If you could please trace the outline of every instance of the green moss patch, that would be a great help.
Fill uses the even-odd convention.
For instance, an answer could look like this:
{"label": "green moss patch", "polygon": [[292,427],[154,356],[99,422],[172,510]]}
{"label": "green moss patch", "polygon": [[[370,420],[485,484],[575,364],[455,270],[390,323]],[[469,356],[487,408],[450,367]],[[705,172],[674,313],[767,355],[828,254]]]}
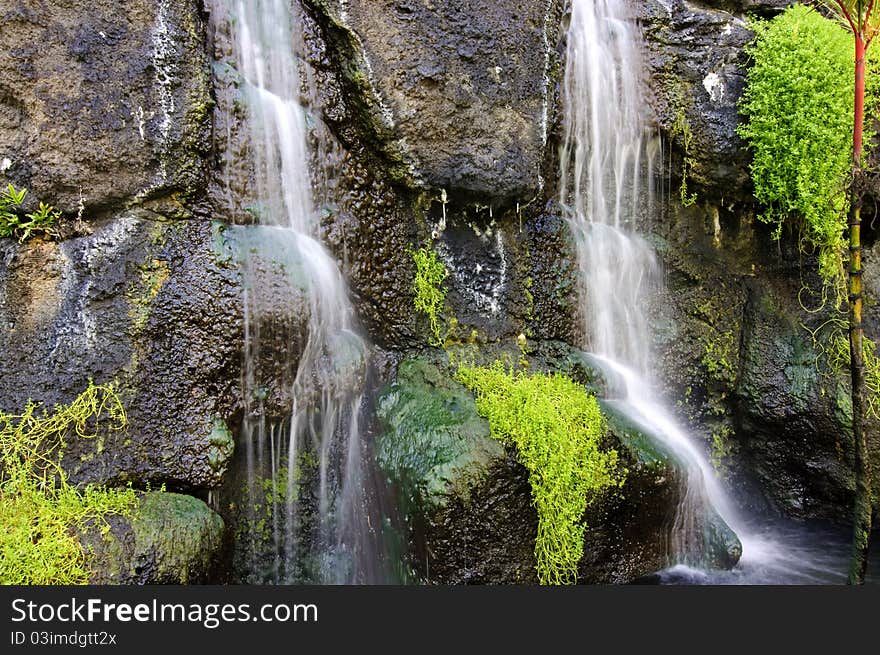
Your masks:
{"label": "green moss patch", "polygon": [[452,495],[467,499],[472,483],[483,477],[493,463],[505,458],[504,448],[491,437],[488,423],[477,412],[472,394],[431,363],[422,359],[403,361],[398,370],[396,380],[380,397],[377,413],[383,428],[376,445],[376,454],[380,467],[403,489],[405,498],[429,512],[446,504]]}

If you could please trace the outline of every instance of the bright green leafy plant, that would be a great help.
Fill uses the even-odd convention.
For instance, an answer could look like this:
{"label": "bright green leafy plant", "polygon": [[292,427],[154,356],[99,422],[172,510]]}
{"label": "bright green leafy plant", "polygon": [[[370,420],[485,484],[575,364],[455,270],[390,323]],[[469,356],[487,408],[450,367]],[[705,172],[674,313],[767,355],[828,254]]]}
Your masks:
{"label": "bright green leafy plant", "polygon": [[0,194],[0,237],[17,237],[21,243],[38,232],[46,236],[57,236],[55,227],[62,213],[50,205],[40,202],[38,209],[33,212],[22,214],[21,209],[27,194],[27,189],[18,189],[10,183]]}
{"label": "bright green leafy plant", "polygon": [[136,503],[135,493],[130,489],[104,489],[90,485],[80,489],[69,483],[67,475],[61,466],[61,458],[68,437],[93,438],[108,431],[120,430],[127,424],[124,409],[113,388],[106,385],[95,385],[90,382],[89,387],[70,404],[56,406],[53,412],[40,411],[39,405],[29,401],[22,414],[10,414],[0,411],[0,549],[0,584],[85,584],[89,578],[88,561],[76,533],[92,527],[107,531],[106,516],[113,514],[129,515]]}
{"label": "bright green leafy plant", "polygon": [[584,515],[590,499],[603,488],[623,484],[623,476],[618,470],[618,455],[614,449],[603,450],[601,446],[607,428],[597,401],[583,387],[564,375],[531,374],[506,368],[501,362],[486,367],[461,366],[455,378],[475,393],[478,412],[488,420],[492,436],[504,444],[515,447],[518,460],[528,469],[533,498],[538,514],[538,533],[535,546],[535,555],[539,581],[543,584],[568,584],[576,581],[578,563],[583,554],[585,525]]}
{"label": "bright green leafy plant", "polygon": [[825,280],[839,289],[844,277],[842,258],[846,245],[844,236],[848,204],[847,187],[852,165],[852,110],[854,99],[852,80],[854,68],[851,37],[839,24],[802,5],[795,5],[770,21],[754,21],[750,26],[757,36],[749,51],[753,59],[739,110],[748,119],[737,128],[754,154],[751,170],[756,199],[765,207],[760,219],[775,226],[775,238],[779,237],[786,223],[799,230],[804,248],[818,252],[819,272]]}
{"label": "bright green leafy plant", "polygon": [[429,320],[433,338],[432,344],[438,346],[443,345],[443,337],[441,333],[440,314],[443,308],[447,292],[443,284],[448,275],[447,270],[433,249],[423,247],[411,252],[416,268],[416,272],[413,284],[414,298],[414,306],[416,310],[425,314]]}

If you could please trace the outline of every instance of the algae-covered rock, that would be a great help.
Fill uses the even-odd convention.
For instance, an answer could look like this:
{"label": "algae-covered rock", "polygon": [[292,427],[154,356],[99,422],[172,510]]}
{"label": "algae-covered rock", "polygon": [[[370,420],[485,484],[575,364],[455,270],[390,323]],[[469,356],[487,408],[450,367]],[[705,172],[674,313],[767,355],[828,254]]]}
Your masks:
{"label": "algae-covered rock", "polygon": [[488,421],[478,415],[471,393],[434,365],[422,359],[404,361],[399,367],[396,380],[381,398],[377,414],[384,427],[377,444],[377,458],[381,467],[423,511],[433,511],[443,506],[450,496],[457,495],[466,498],[472,485],[485,475],[490,466],[506,458],[504,448],[490,436]]}
{"label": "algae-covered rock", "polygon": [[90,579],[91,584],[177,584],[200,583],[209,581],[221,545],[224,527],[223,520],[202,501],[190,496],[165,492],[150,492],[142,495],[138,506],[129,517],[112,516],[107,519],[111,527],[105,535],[95,528],[82,537],[93,573]]}
{"label": "algae-covered rock", "polygon": [[848,508],[854,484],[851,463],[851,408],[848,404],[849,389],[843,387],[842,381],[824,376],[824,361],[812,346],[809,334],[798,321],[807,319],[791,308],[792,300],[779,298],[757,286],[753,286],[747,307],[744,338],[742,347],[743,359],[736,395],[741,433],[746,437],[745,444],[752,468],[774,506],[785,514],[798,517],[819,517],[839,521],[841,509]]}
{"label": "algae-covered rock", "polygon": [[[422,358],[403,361],[395,381],[379,400],[380,433],[377,439],[378,462],[405,498],[411,530],[410,555],[414,571],[424,582],[447,584],[537,584],[534,551],[538,520],[531,496],[528,471],[516,461],[515,452],[506,450],[491,438],[487,422],[477,414],[474,397],[443,368]],[[680,468],[636,426],[612,421],[608,445],[617,448],[622,466],[627,470],[625,486],[619,490],[604,492],[591,501],[585,516],[586,527],[584,555],[577,570],[579,583],[626,582],[665,567],[669,563],[667,545],[682,487]],[[739,555],[737,538],[719,527],[706,550],[715,565],[732,567]]]}

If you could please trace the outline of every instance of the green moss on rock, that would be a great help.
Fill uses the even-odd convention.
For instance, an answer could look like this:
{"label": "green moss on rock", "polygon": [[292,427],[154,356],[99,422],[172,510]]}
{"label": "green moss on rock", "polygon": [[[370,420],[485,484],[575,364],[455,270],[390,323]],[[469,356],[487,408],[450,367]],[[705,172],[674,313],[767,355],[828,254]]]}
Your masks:
{"label": "green moss on rock", "polygon": [[467,389],[439,370],[434,364],[422,359],[404,361],[399,367],[396,381],[384,392],[379,401],[378,415],[383,427],[377,443],[377,459],[382,470],[403,489],[410,501],[429,511],[445,504],[451,495],[467,496],[471,483],[482,476],[493,462],[505,458],[505,449],[490,434],[488,422],[478,414],[473,396]]}
{"label": "green moss on rock", "polygon": [[221,545],[224,527],[223,520],[202,501],[191,496],[165,492],[150,492],[143,495],[138,506],[127,519],[114,518],[111,522],[112,530],[103,535],[89,531],[81,538],[91,555],[93,573],[90,582],[94,584],[184,584],[208,581],[216,555]]}
{"label": "green moss on rock", "polygon": [[492,436],[508,446],[515,447],[518,460],[528,469],[533,500],[538,512],[538,534],[534,548],[539,580],[543,584],[566,584],[576,581],[578,564],[584,552],[584,515],[590,500],[608,486],[622,485],[624,477],[618,469],[617,451],[601,447],[607,427],[595,397],[569,377],[559,374],[528,374],[522,371],[507,369],[500,361],[488,367],[461,367],[456,378],[476,393],[478,411],[489,420]]}

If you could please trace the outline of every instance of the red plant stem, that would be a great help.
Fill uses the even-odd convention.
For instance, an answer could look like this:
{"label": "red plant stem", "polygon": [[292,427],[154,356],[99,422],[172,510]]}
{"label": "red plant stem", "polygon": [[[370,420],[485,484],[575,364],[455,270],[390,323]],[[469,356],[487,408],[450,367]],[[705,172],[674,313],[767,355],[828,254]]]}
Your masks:
{"label": "red plant stem", "polygon": [[855,89],[854,112],[853,143],[853,160],[856,170],[860,169],[863,145],[864,100],[865,92],[865,57],[866,47],[862,34],[855,34]]}

